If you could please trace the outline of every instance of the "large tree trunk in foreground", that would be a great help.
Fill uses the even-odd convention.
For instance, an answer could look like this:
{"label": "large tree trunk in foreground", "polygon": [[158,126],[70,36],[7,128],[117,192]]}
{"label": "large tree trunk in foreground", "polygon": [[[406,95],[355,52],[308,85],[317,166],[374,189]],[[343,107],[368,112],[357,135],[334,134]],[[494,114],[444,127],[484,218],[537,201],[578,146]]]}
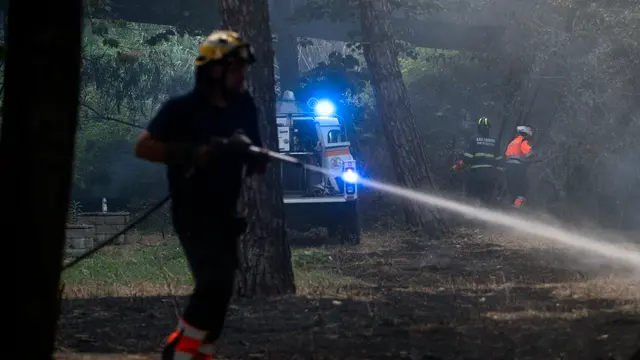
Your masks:
{"label": "large tree trunk in foreground", "polygon": [[[245,201],[248,211],[249,228],[246,236],[241,239],[241,269],[236,291],[237,295],[248,297],[278,295],[295,292],[290,250],[286,235],[280,173],[273,165],[263,178],[253,178],[245,188]],[[267,0],[244,1],[240,0],[220,0],[221,15],[225,27],[238,32],[253,45],[257,60],[250,71],[249,78],[249,87],[254,97],[260,113],[260,128],[265,145],[271,149],[278,149],[275,110],[275,101],[274,56]]]}
{"label": "large tree trunk in foreground", "polygon": [[10,290],[20,298],[15,325],[10,331],[17,335],[17,342],[10,345],[13,351],[24,351],[27,358],[40,359],[52,358],[59,310],[59,284],[65,240],[65,226],[69,200],[79,95],[79,74],[81,61],[82,0],[71,0],[63,2],[48,2],[37,6],[25,1],[11,2],[8,44],[8,53],[5,72],[5,94],[1,148],[2,192],[1,198],[5,208],[10,208],[9,215],[3,218],[3,239],[13,241],[17,248],[14,253],[19,254],[13,275],[17,289]]}
{"label": "large tree trunk in foreground", "polygon": [[[426,153],[419,137],[406,87],[403,81],[388,15],[392,12],[387,0],[361,0],[360,5],[365,58],[372,75],[372,81],[377,108],[380,115],[387,146],[399,185],[414,189],[435,190],[428,168]],[[431,236],[436,238],[441,236],[445,226],[435,209],[428,209],[416,203],[407,202],[405,208],[406,218],[409,225],[424,229]]]}

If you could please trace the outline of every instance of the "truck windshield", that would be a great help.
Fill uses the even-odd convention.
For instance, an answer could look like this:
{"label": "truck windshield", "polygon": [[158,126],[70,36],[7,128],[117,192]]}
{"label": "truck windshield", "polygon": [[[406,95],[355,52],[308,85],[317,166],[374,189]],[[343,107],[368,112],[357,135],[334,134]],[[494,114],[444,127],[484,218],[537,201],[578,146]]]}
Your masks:
{"label": "truck windshield", "polygon": [[327,142],[328,144],[344,142],[345,140],[342,133],[340,129],[336,129],[334,130],[330,130],[327,135]]}

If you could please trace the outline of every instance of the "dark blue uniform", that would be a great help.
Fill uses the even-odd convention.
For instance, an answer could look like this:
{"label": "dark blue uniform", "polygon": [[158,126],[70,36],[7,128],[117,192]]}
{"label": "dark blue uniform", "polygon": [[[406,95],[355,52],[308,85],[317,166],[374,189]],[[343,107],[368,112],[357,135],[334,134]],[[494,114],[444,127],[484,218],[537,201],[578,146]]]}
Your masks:
{"label": "dark blue uniform", "polygon": [[491,202],[497,178],[497,167],[502,158],[498,146],[497,140],[494,137],[478,135],[469,140],[467,149],[464,155],[464,163],[470,170],[466,183],[466,190],[468,195],[487,203]]}
{"label": "dark blue uniform", "polygon": [[[216,340],[222,330],[227,309],[233,291],[235,271],[238,264],[237,239],[246,229],[245,219],[237,215],[237,205],[241,192],[245,159],[226,156],[213,156],[208,167],[194,170],[182,165],[169,165],[167,173],[170,192],[172,196],[172,214],[174,226],[184,250],[195,281],[195,288],[183,317],[184,321],[195,327],[209,332],[208,341]],[[168,100],[149,124],[147,129],[154,138],[165,143],[186,143],[207,145],[213,137],[228,138],[240,129],[258,146],[262,146],[257,121],[257,109],[251,96],[247,92],[235,98],[224,108],[215,107],[206,96],[194,91],[184,95]]]}

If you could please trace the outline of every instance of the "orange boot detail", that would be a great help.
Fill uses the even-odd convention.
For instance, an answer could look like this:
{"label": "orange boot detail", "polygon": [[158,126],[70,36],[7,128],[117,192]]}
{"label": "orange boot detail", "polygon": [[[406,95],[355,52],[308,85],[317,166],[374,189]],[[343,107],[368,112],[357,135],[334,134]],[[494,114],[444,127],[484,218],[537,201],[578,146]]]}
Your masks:
{"label": "orange boot detail", "polygon": [[526,199],[524,197],[520,196],[518,196],[515,200],[512,206],[515,208],[519,209],[522,208]]}
{"label": "orange boot detail", "polygon": [[167,344],[162,355],[162,360],[206,360],[211,359],[200,353],[199,349],[207,333],[190,325],[182,320],[180,320],[177,328],[167,339]]}

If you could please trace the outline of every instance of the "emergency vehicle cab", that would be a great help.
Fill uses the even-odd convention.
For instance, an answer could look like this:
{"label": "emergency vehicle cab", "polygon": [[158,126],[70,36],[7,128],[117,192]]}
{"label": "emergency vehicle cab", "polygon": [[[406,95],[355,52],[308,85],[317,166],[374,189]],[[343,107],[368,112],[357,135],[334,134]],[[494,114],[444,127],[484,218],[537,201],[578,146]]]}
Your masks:
{"label": "emergency vehicle cab", "polygon": [[335,112],[335,106],[327,100],[310,99],[306,104],[296,101],[293,91],[285,91],[281,100],[276,105],[277,126],[279,143],[279,152],[296,158],[304,163],[322,168],[332,174],[323,174],[282,162],[280,166],[284,197],[284,202],[288,225],[293,228],[320,226],[326,227],[331,238],[338,238],[342,244],[358,244],[360,240],[360,228],[357,210],[357,185],[358,175],[355,161],[351,153],[350,144],[346,137],[343,120]]}

